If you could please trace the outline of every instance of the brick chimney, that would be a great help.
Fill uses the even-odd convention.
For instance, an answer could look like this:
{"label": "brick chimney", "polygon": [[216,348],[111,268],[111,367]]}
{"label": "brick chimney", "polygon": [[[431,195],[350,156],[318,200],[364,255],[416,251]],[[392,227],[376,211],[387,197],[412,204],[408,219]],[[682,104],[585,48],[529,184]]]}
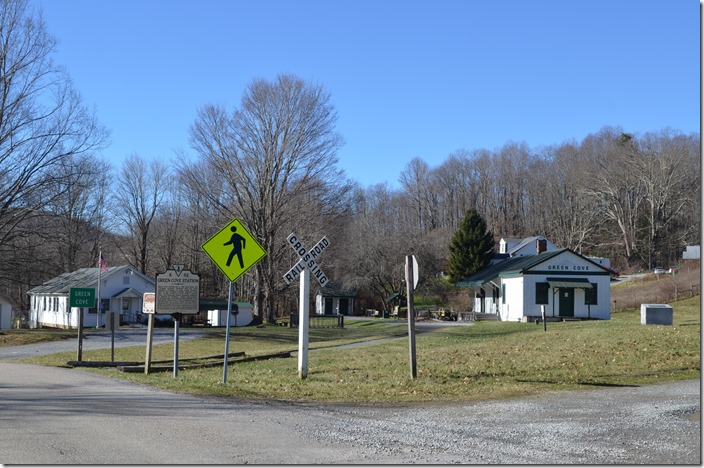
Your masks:
{"label": "brick chimney", "polygon": [[541,253],[546,251],[547,249],[547,241],[544,239],[538,239],[536,242],[536,247],[537,253]]}

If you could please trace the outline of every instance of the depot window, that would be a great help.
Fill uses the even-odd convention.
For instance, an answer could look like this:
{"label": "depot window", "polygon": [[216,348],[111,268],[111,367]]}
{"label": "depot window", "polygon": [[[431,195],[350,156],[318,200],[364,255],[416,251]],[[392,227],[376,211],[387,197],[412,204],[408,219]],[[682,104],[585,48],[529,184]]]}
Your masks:
{"label": "depot window", "polygon": [[548,304],[549,298],[549,282],[538,282],[536,284],[535,295],[536,299],[535,304]]}

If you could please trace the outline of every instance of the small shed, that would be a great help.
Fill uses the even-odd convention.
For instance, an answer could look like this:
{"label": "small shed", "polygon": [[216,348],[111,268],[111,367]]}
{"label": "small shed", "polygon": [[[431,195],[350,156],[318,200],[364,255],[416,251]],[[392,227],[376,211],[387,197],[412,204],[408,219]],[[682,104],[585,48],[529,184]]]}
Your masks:
{"label": "small shed", "polygon": [[316,294],[316,314],[321,315],[353,315],[355,300],[357,296],[356,292],[330,288],[323,288]]}
{"label": "small shed", "polygon": [[[200,299],[200,308],[207,311],[207,316],[208,324],[212,326],[227,326],[227,321],[228,305],[227,300]],[[246,302],[233,302],[233,314],[230,323],[231,327],[242,327],[250,325],[254,321],[253,310],[253,304]]]}

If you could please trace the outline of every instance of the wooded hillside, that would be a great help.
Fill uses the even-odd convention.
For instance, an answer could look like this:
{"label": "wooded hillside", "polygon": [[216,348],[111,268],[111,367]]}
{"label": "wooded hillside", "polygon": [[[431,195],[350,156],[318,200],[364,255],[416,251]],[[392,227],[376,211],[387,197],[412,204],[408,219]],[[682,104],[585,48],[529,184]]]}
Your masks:
{"label": "wooded hillside", "polygon": [[[151,277],[179,263],[200,275],[203,297],[227,297],[228,281],[200,248],[203,243],[237,216],[269,254],[236,283],[236,295],[254,304],[254,312],[269,321],[296,308],[297,287],[287,285],[282,276],[299,260],[285,240],[292,231],[310,247],[325,234],[332,245],[318,261],[334,288],[357,291],[361,307],[376,306],[392,293],[402,291],[404,255],[415,254],[420,265],[421,290],[433,295],[450,287],[441,277],[447,272],[450,241],[468,210],[476,210],[496,238],[543,235],[557,245],[586,255],[609,257],[614,268],[637,270],[678,263],[685,246],[700,243],[701,219],[700,136],[666,128],[638,135],[617,127],[605,127],[579,141],[555,142],[554,146],[535,148],[509,140],[501,149],[459,149],[433,168],[420,156],[408,155],[409,164],[389,176],[389,183],[365,187],[347,178],[339,166],[338,153],[344,142],[336,127],[338,116],[330,94],[321,86],[284,73],[273,80],[254,79],[245,90],[239,106],[230,111],[219,105],[205,105],[197,111],[189,131],[191,148],[172,156],[130,154],[119,169],[112,167],[101,155],[109,145],[109,132],[85,106],[66,71],[51,61],[57,41],[49,34],[41,16],[29,8],[27,0],[0,1],[0,292],[13,300],[19,310],[27,310],[27,290],[65,272],[96,265],[100,250],[109,265],[129,264]],[[466,146],[472,148],[472,134],[467,135]]]}

